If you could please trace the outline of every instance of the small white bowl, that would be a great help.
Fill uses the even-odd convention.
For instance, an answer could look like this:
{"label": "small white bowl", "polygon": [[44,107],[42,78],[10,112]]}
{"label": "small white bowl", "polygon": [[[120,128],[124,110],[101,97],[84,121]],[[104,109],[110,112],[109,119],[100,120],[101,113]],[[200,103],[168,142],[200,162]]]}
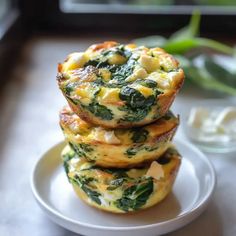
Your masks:
{"label": "small white bowl", "polygon": [[224,153],[235,152],[236,150],[236,138],[234,139],[227,138],[227,134],[221,135],[217,141],[214,137],[215,136],[207,136],[207,133],[201,131],[201,129],[193,127],[188,124],[188,120],[190,115],[191,109],[195,107],[199,107],[204,108],[212,112],[220,113],[221,111],[227,107],[236,107],[236,101],[229,100],[225,99],[207,99],[203,100],[197,101],[188,106],[184,107],[182,111],[181,118],[181,125],[183,129],[184,133],[189,140],[198,146],[203,150],[207,152],[216,153]]}

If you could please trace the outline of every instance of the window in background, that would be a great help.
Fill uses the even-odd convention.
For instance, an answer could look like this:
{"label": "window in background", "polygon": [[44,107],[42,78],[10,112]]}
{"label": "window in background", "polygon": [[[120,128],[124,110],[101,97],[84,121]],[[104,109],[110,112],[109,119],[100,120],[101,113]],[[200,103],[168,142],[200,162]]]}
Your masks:
{"label": "window in background", "polygon": [[152,13],[164,11],[166,13],[190,13],[196,6],[201,9],[201,11],[207,14],[215,14],[213,13],[222,14],[236,14],[236,0],[60,0],[60,7],[63,12],[84,13]]}

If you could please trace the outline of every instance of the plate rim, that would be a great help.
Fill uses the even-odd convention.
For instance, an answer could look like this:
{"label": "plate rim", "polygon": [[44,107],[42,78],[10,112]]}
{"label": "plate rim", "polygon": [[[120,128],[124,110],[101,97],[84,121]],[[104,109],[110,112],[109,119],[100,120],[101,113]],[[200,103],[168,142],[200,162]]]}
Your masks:
{"label": "plate rim", "polygon": [[[116,231],[127,230],[125,231],[134,230],[139,230],[148,229],[173,223],[180,222],[187,217],[192,215],[192,214],[196,213],[196,217],[194,217],[187,222],[189,223],[199,215],[200,215],[207,205],[211,197],[214,192],[216,184],[216,173],[213,165],[208,158],[202,151],[192,144],[186,140],[182,141],[180,139],[176,138],[173,142],[177,147],[179,142],[183,147],[191,148],[194,152],[198,154],[198,159],[200,155],[201,160],[205,161],[210,171],[211,179],[211,184],[207,192],[201,200],[194,205],[192,209],[189,210],[183,214],[174,218],[161,222],[144,225],[136,226],[104,226],[81,222],[77,220],[72,219],[64,215],[60,212],[56,210],[50,205],[49,206],[40,195],[39,191],[37,190],[36,183],[36,172],[39,167],[41,162],[45,159],[49,152],[54,149],[58,146],[65,144],[66,146],[66,142],[64,141],[59,142],[53,145],[45,152],[44,152],[36,162],[33,169],[31,173],[30,183],[32,194],[33,192],[34,197],[42,209],[48,212],[51,219],[54,221],[51,216],[52,215],[56,216],[57,218],[68,222],[76,225],[94,229],[105,230],[112,230]],[[55,222],[64,227],[66,227],[62,224]]]}

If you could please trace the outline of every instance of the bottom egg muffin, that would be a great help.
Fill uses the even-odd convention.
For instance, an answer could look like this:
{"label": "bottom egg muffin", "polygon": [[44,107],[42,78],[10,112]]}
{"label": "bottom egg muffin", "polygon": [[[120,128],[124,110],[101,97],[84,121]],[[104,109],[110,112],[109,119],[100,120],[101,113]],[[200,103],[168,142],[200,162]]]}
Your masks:
{"label": "bottom egg muffin", "polygon": [[115,213],[120,213],[133,212],[153,206],[164,199],[170,191],[175,180],[181,161],[181,156],[173,146],[169,147],[165,153],[155,161],[154,161],[139,168],[123,169],[111,168],[105,168],[97,166],[93,163],[78,157],[70,146],[66,146],[62,152],[62,156],[66,172],[69,180],[78,196],[87,204],[99,209]]}

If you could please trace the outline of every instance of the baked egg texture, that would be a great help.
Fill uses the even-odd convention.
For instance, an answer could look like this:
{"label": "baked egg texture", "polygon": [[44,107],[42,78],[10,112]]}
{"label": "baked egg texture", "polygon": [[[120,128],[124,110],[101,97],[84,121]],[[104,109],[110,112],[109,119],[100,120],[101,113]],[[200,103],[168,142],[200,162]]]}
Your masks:
{"label": "baked egg texture", "polygon": [[125,169],[105,168],[97,166],[93,163],[80,158],[68,144],[62,152],[62,157],[69,182],[72,184],[76,193],[83,201],[89,205],[99,209],[115,213],[122,213],[133,212],[153,206],[164,199],[171,190],[177,174],[181,161],[181,157],[174,146],[170,146],[167,150],[161,157],[147,165],[137,168]]}
{"label": "baked egg texture", "polygon": [[73,111],[82,119],[90,123],[109,128],[116,128],[140,126],[153,122],[163,116],[169,109],[184,80],[184,72],[179,66],[178,61],[171,55],[167,53],[161,48],[149,48],[142,46],[138,47],[133,44],[124,45],[111,41],[100,44],[91,45],[85,52],[75,52],[70,54],[64,62],[58,65],[58,85]]}

